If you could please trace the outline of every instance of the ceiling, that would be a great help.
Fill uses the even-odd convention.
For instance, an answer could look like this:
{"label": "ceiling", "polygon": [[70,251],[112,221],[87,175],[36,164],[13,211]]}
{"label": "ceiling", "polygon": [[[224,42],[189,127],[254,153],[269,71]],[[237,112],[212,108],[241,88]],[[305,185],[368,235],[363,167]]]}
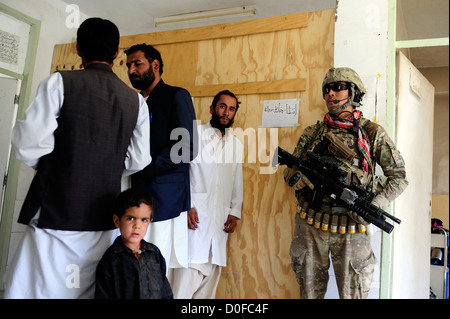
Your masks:
{"label": "ceiling", "polygon": [[[90,17],[99,16],[113,21],[118,27],[122,35],[128,35],[155,32],[217,24],[286,14],[298,12],[315,11],[335,8],[339,0],[167,0],[163,1],[159,0],[66,0],[67,3],[75,4],[79,6],[81,12]],[[405,40],[449,37],[449,0],[397,0],[397,40]],[[162,17],[179,14],[243,6],[256,5],[257,11],[254,16],[248,17],[225,18],[192,22],[181,22],[155,27],[154,18]],[[408,53],[412,61],[418,68],[431,67],[449,67],[449,54],[448,46],[443,47],[408,49]]]}
{"label": "ceiling", "polygon": [[[315,11],[335,8],[337,0],[219,0],[125,0],[65,0],[64,2],[78,5],[81,12],[90,17],[98,16],[113,21],[118,27],[122,35],[128,35],[155,32],[214,24],[224,23],[257,18],[261,18],[298,12]],[[187,13],[244,6],[257,5],[257,10],[256,15],[249,17],[218,19],[203,22],[179,23],[155,27],[154,18]]]}

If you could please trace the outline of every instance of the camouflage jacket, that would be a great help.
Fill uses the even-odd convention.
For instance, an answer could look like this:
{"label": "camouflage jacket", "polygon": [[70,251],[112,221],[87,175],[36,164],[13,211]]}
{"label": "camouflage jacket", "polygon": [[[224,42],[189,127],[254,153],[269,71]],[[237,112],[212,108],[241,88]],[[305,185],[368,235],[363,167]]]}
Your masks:
{"label": "camouflage jacket", "polygon": [[[359,160],[351,162],[330,153],[319,154],[327,160],[340,163],[341,168],[352,173],[348,175],[358,184],[365,186],[367,190],[377,193],[373,202],[384,210],[392,201],[402,193],[408,184],[406,177],[405,164],[403,158],[383,127],[365,118],[361,118],[359,123],[360,127],[364,130],[369,138],[368,143],[372,160],[372,164],[369,168],[369,174],[364,174],[362,170],[359,166]],[[346,130],[328,127],[323,121],[316,124],[306,127],[303,133],[299,139],[293,155],[304,159],[306,155],[307,151],[312,151],[323,139],[328,132],[332,132],[336,136],[345,141],[349,147],[353,149],[359,157],[360,153],[357,149],[357,137]],[[380,166],[382,171],[378,174],[378,170],[376,163]]]}

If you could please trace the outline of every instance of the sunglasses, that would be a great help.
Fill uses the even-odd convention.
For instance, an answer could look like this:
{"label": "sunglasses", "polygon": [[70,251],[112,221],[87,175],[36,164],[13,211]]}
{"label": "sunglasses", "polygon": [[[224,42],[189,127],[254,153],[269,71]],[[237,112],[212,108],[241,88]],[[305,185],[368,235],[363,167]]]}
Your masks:
{"label": "sunglasses", "polygon": [[348,89],[348,85],[344,83],[338,83],[335,82],[327,84],[323,87],[323,94],[327,94],[332,90],[335,92],[337,92]]}

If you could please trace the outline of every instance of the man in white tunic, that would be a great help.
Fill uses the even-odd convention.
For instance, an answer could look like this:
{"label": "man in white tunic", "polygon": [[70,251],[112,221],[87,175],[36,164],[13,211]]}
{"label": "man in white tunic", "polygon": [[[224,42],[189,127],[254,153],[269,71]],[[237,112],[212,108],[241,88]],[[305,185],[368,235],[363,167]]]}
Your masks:
{"label": "man in white tunic", "polygon": [[5,279],[5,298],[94,298],[95,267],[105,251],[119,234],[112,221],[113,200],[121,192],[121,177],[140,171],[152,161],[149,155],[149,114],[144,99],[117,77],[112,70],[112,65],[119,52],[119,30],[111,21],[91,17],[83,22],[77,32],[77,50],[82,59],[84,70],[56,72],[41,82],[36,97],[21,119],[17,121],[12,134],[12,152],[16,159],[37,170],[21,210],[18,222],[28,225],[9,267]]}
{"label": "man in white tunic", "polygon": [[228,235],[234,232],[237,220],[241,218],[241,210],[243,198],[243,176],[242,172],[243,150],[243,145],[236,137],[229,132],[228,128],[232,126],[240,102],[232,92],[226,90],[220,92],[216,95],[210,108],[212,118],[209,123],[198,127],[199,150],[197,158],[190,165],[190,178],[192,207],[188,214],[188,248],[189,268],[175,268],[173,273],[172,286],[174,298],[195,299],[214,298],[219,281],[222,267],[226,266],[226,247]]}

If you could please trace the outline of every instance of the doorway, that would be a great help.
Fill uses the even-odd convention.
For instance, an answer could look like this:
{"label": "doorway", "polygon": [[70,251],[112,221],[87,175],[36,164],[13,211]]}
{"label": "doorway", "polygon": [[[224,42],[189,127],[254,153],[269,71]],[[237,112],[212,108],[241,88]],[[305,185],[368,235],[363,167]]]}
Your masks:
{"label": "doorway", "polygon": [[[432,144],[437,142],[432,129],[436,124],[436,116],[431,118],[435,107],[435,95],[431,96],[429,90],[443,79],[433,81],[429,75],[446,72],[446,91],[448,102],[448,56],[449,34],[448,27],[449,17],[448,12],[449,2],[442,0],[421,1],[417,0],[389,0],[390,12],[389,62],[390,68],[388,88],[388,111],[391,117],[397,119],[392,130],[397,138],[397,145],[405,157],[407,176],[410,184],[406,190],[395,202],[395,215],[405,221],[391,238],[383,242],[388,258],[384,269],[390,283],[384,286],[384,298],[429,298],[430,230],[432,188],[434,194],[435,173],[431,176],[435,168],[431,159],[437,155]],[[404,202],[414,192],[417,205],[408,207]],[[441,171],[440,175],[446,178],[448,202],[448,164],[446,173]],[[420,111],[422,116],[414,119],[411,115]],[[430,23],[417,23],[417,21],[430,21]],[[427,163],[419,169],[420,162]],[[415,107],[408,103],[418,103]],[[411,245],[414,241],[419,245]]]}
{"label": "doorway", "polygon": [[[9,133],[17,117],[21,117],[29,102],[36,54],[41,26],[40,21],[34,19],[5,5],[0,2],[0,34],[2,46],[0,53],[0,77],[9,83],[7,89],[1,84],[5,91],[6,107],[9,113],[6,118],[2,110],[2,125],[5,118],[5,131]],[[0,177],[2,188],[0,207],[0,290],[3,290],[3,278],[6,270],[8,258],[11,232],[18,181],[19,169],[19,162],[12,160],[9,151],[9,146],[10,137],[3,137],[3,132],[0,157],[3,169]],[[12,103],[10,97],[11,93],[14,97]]]}
{"label": "doorway", "polygon": [[16,98],[20,93],[20,87],[21,81],[17,79],[9,77],[0,77],[0,115],[1,113],[0,122],[0,187],[0,223],[2,215],[4,196],[7,180],[7,175],[9,164],[11,149],[10,141],[12,128],[15,122],[18,104],[18,99]]}

